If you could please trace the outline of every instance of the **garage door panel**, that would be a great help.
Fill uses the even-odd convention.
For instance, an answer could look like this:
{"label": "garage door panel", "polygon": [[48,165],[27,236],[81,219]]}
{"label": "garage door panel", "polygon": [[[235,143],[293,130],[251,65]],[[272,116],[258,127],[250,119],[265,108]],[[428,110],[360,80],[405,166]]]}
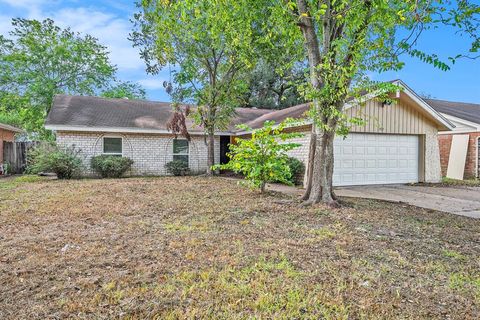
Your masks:
{"label": "garage door panel", "polygon": [[338,186],[345,185],[380,184],[418,182],[418,162],[419,156],[418,145],[418,136],[410,135],[392,135],[370,134],[352,133],[346,139],[336,138],[335,143],[335,161],[333,183]]}

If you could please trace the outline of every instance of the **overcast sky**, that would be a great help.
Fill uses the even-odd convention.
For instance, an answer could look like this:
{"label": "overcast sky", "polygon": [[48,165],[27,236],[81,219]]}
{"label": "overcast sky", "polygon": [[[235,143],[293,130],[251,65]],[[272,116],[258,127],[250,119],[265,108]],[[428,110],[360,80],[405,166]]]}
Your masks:
{"label": "overcast sky", "polygon": [[[168,70],[164,70],[160,75],[150,76],[146,74],[144,63],[139,57],[137,49],[133,48],[127,37],[132,27],[130,20],[136,9],[133,1],[125,0],[64,0],[0,0],[0,34],[6,35],[11,28],[11,18],[18,17],[36,19],[52,18],[61,27],[70,26],[72,30],[93,35],[109,48],[111,61],[118,66],[120,79],[139,82],[147,91],[148,98],[153,100],[168,101],[169,99],[162,86],[163,81],[169,79]],[[435,98],[448,100],[480,103],[480,60],[472,60],[466,59],[458,61],[450,71],[445,72],[413,59],[406,59],[406,66],[402,71],[370,75],[375,80],[384,80],[401,79],[409,85],[412,89],[421,94],[428,94]],[[456,36],[446,28],[426,33],[422,38],[420,49],[437,54],[443,58],[456,54],[459,50],[467,48],[467,40]]]}

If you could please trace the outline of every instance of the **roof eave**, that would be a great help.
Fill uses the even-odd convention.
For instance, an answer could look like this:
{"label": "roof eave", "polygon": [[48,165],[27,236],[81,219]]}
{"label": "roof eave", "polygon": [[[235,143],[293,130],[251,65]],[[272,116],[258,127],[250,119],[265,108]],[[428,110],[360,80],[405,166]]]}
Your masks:
{"label": "roof eave", "polygon": [[[86,132],[94,132],[117,133],[137,133],[160,134],[172,134],[172,132],[167,130],[161,129],[142,128],[122,127],[96,127],[76,125],[66,125],[50,124],[46,124],[45,127],[46,129],[56,131],[63,131]],[[214,133],[216,135],[230,135],[234,134],[233,132],[225,131],[219,131]],[[204,135],[204,131],[188,131],[192,135]]]}
{"label": "roof eave", "polygon": [[397,80],[392,83],[404,88],[403,92],[410,98],[426,111],[441,127],[438,129],[441,131],[451,131],[456,127],[451,122],[438,112],[419,96],[401,80]]}

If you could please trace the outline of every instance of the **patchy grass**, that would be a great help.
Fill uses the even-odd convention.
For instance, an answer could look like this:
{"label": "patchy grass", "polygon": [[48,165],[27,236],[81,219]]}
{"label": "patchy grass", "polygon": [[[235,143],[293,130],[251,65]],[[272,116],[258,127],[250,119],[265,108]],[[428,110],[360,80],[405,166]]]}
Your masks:
{"label": "patchy grass", "polygon": [[426,185],[436,187],[480,187],[480,179],[472,179],[460,180],[443,177],[442,182],[438,183],[418,183],[418,185]]}
{"label": "patchy grass", "polygon": [[0,178],[0,190],[5,189],[9,189],[14,188],[24,183],[26,183],[31,182],[29,183],[44,181],[51,179],[50,177],[45,177],[34,175],[23,175],[21,176],[16,176],[4,177]]}
{"label": "patchy grass", "polygon": [[442,180],[442,185],[449,186],[472,186],[477,187],[475,186],[480,186],[480,179],[476,179],[458,180],[445,177]]}
{"label": "patchy grass", "polygon": [[136,178],[115,180],[33,181],[29,178],[0,180],[0,319],[82,318],[173,319],[185,318],[262,319],[476,319],[480,317],[480,223],[476,220],[408,206],[370,200],[346,199],[346,207],[334,210],[320,206],[305,208],[296,199],[280,194],[260,195],[225,179],[194,177],[167,177],[163,178]]}

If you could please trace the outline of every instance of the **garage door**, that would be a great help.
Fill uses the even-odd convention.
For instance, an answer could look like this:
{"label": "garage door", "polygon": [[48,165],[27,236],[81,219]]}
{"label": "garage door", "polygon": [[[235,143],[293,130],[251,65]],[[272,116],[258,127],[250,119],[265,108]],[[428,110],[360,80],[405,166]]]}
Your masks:
{"label": "garage door", "polygon": [[419,146],[418,136],[412,135],[394,135],[350,133],[346,139],[337,136],[334,144],[335,160],[334,169],[333,184],[337,186],[400,183],[418,182]]}

